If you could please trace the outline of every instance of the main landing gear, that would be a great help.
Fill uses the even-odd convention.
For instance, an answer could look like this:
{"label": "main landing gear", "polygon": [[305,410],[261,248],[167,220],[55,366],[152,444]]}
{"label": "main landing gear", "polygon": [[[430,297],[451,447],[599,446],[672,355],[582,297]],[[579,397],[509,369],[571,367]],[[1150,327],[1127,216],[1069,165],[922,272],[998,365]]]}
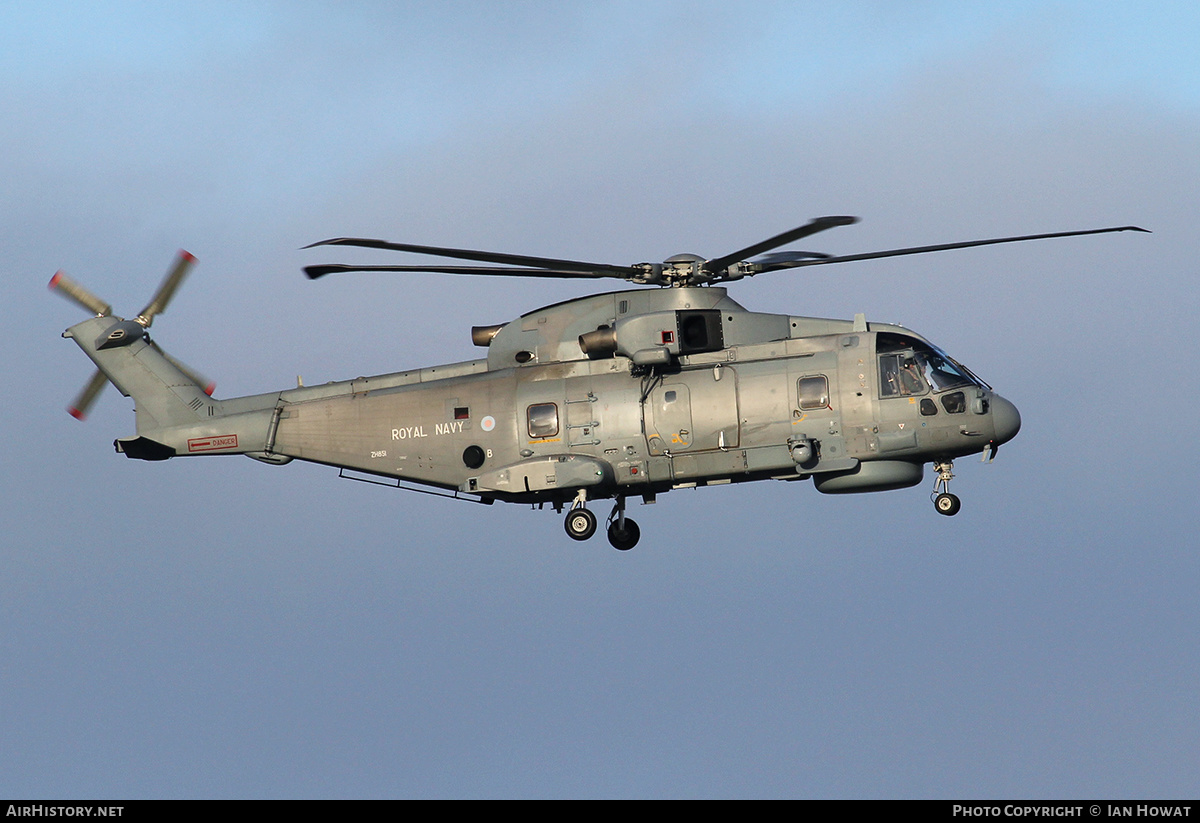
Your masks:
{"label": "main landing gear", "polygon": [[640,529],[634,520],[625,516],[625,497],[618,497],[612,513],[609,515],[607,531],[610,544],[619,551],[627,551],[635,546],[640,538]]}
{"label": "main landing gear", "polygon": [[597,529],[597,518],[591,511],[585,508],[573,508],[567,515],[564,526],[567,533],[572,539],[583,541],[592,537]]}
{"label": "main landing gear", "polygon": [[[609,541],[613,547],[621,551],[632,549],[640,540],[640,529],[634,520],[625,516],[625,497],[618,497],[615,506],[607,521],[607,532]],[[597,529],[597,518],[586,506],[586,490],[581,489],[566,517],[564,525],[567,534],[574,540],[583,541],[592,537]]]}
{"label": "main landing gear", "polygon": [[959,498],[948,490],[949,481],[953,478],[952,470],[953,466],[953,460],[935,463],[934,468],[938,473],[934,491],[931,496],[936,511],[940,514],[950,516],[957,514],[961,507],[961,502]]}

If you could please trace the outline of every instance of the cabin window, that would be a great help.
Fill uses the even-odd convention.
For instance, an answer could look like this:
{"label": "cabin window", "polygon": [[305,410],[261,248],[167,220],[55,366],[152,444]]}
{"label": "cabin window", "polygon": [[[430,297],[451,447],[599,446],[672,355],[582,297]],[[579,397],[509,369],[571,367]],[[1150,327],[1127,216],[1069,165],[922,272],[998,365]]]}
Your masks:
{"label": "cabin window", "polygon": [[828,408],[830,404],[828,381],[826,375],[816,375],[799,378],[798,385],[799,406],[801,410],[820,409]]}
{"label": "cabin window", "polygon": [[933,416],[937,414],[937,407],[933,400],[929,398],[923,398],[920,403],[920,413],[924,416]]}
{"label": "cabin window", "polygon": [[529,437],[535,439],[542,439],[558,435],[559,427],[557,405],[552,403],[543,403],[529,406],[527,411],[528,431]]}

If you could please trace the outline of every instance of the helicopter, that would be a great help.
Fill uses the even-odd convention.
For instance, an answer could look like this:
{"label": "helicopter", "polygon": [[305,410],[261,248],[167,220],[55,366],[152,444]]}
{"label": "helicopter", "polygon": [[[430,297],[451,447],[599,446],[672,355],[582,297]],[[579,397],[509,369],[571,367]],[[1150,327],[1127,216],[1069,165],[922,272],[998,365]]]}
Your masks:
{"label": "helicopter", "polygon": [[60,270],[49,285],[94,315],[64,331],[98,367],[67,411],[81,420],[107,382],[135,401],[136,435],[114,439],[115,450],[129,458],[156,461],[182,456],[242,454],[273,466],[300,460],[336,467],[342,477],[485,504],[501,501],[565,510],[564,529],[577,542],[592,538],[599,525],[590,503],[614,500],[606,525],[610,545],[625,552],[640,542],[640,526],[626,514],[627,499],[640,497],[644,505],[673,490],[762,480],[809,481],[823,494],[893,490],[919,485],[929,463],[937,476],[930,497],[939,515],[955,516],[962,503],[949,489],[955,459],[979,453],[986,463],[1021,429],[1020,412],[980,377],[923,336],[901,326],[875,322],[750,312],[730,298],[723,284],[764,273],[813,266],[1015,242],[1146,229],[1130,226],[986,239],[837,256],[807,251],[774,251],[805,237],[857,222],[854,216],[827,216],[716,258],[687,254],[627,266],[352,238],[333,238],[304,247],[356,247],[440,257],[486,265],[311,265],[304,269],[310,279],[348,272],[430,273],[623,280],[641,287],[580,297],[540,308],[507,323],[472,327],[470,339],[487,353],[479,359],[221,400],[214,398],[212,383],[164,351],[148,335],[153,319],[165,309],[196,260],[184,251],[140,314],[128,320]]}

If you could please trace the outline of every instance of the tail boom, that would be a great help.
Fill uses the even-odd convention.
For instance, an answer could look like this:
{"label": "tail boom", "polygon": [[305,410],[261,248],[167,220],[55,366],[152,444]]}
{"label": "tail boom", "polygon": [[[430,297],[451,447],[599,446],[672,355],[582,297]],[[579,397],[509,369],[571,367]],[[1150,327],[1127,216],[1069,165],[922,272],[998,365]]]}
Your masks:
{"label": "tail boom", "polygon": [[[265,450],[278,395],[265,395],[220,402],[211,397],[211,385],[145,338],[128,339],[118,345],[107,344],[113,331],[127,322],[115,317],[95,317],[68,328],[62,335],[73,340],[95,364],[103,379],[113,383],[122,394],[134,399],[136,414],[136,437],[118,439],[114,443],[117,451],[137,459],[160,460],[179,455],[255,453]],[[96,392],[104,383],[95,379],[84,391]]]}

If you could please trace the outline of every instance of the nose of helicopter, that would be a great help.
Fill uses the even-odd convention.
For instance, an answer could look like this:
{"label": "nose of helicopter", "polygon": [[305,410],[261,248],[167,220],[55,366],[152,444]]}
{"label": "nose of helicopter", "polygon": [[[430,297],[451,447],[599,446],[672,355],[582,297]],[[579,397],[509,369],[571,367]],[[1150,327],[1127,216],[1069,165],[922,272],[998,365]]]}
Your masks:
{"label": "nose of helicopter", "polygon": [[994,429],[995,441],[997,445],[1005,443],[1012,439],[1019,432],[1021,425],[1021,420],[1019,412],[1014,404],[1000,396],[994,394],[991,399],[990,406]]}

